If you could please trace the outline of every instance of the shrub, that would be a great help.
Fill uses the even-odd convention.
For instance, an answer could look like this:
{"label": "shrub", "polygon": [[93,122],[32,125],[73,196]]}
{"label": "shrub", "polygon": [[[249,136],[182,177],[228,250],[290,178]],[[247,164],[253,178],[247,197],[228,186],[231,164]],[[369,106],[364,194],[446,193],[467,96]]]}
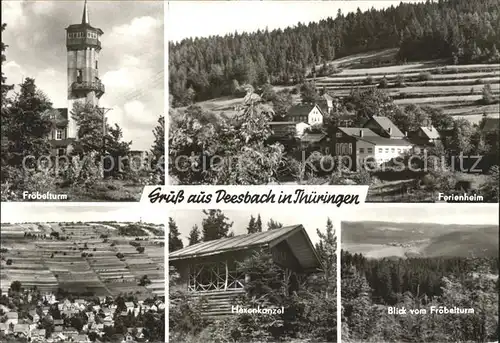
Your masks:
{"label": "shrub", "polygon": [[482,90],[482,103],[486,105],[492,104],[494,101],[490,84],[485,84],[485,85]]}
{"label": "shrub", "polygon": [[432,79],[432,74],[429,72],[423,72],[419,74],[418,79],[420,81],[428,81]]}
{"label": "shrub", "polygon": [[82,158],[78,156],[73,156],[70,163],[65,169],[63,173],[63,179],[73,186],[83,186],[87,188],[92,186],[100,179],[102,174],[101,170],[96,161],[97,152],[92,152]]}
{"label": "shrub", "polygon": [[370,74],[364,81],[364,84],[367,85],[372,85],[374,82],[373,78]]}
{"label": "shrub", "polygon": [[[169,307],[169,326],[171,338],[175,336],[179,338],[197,334],[205,328],[207,323],[205,319],[202,315],[202,309],[206,302],[204,298],[197,299],[195,300],[184,292],[175,292],[170,296]],[[176,341],[185,341],[181,339]]]}
{"label": "shrub", "polygon": [[135,249],[140,253],[144,253],[145,249],[144,247],[140,246]]}
{"label": "shrub", "polygon": [[386,77],[383,77],[380,82],[378,87],[382,89],[388,88],[388,82]]}
{"label": "shrub", "polygon": [[479,188],[480,193],[483,197],[485,202],[499,202],[499,190],[498,186],[499,182],[499,166],[492,166],[489,171],[487,179]]}
{"label": "shrub", "polygon": [[399,73],[396,77],[395,86],[399,88],[406,87],[405,80],[405,79],[404,75],[400,74]]}

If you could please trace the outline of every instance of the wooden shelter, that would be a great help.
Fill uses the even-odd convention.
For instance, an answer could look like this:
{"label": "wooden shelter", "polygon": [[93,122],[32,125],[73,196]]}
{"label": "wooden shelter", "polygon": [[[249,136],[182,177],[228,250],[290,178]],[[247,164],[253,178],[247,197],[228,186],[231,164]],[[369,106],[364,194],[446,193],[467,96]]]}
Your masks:
{"label": "wooden shelter", "polygon": [[227,314],[231,309],[231,298],[244,293],[245,283],[249,281],[249,276],[238,270],[238,264],[257,251],[262,250],[270,252],[274,262],[285,270],[286,274],[301,275],[316,271],[322,266],[313,246],[303,226],[295,225],[268,231],[225,238],[195,244],[173,252],[169,256],[169,265],[175,267],[180,277],[175,288],[189,292],[193,296],[203,296],[217,308],[212,314]]}

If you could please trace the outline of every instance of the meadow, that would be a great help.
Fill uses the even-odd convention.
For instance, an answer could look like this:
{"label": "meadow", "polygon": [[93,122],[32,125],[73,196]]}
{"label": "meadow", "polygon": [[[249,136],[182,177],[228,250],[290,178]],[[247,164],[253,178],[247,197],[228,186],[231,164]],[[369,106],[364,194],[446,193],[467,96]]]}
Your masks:
{"label": "meadow", "polygon": [[[36,287],[43,292],[55,292],[59,289],[78,295],[115,296],[126,293],[135,293],[140,298],[146,298],[154,294],[164,296],[164,241],[162,236],[119,236],[117,230],[109,225],[98,223],[46,223],[42,224],[1,224],[1,291],[5,294],[13,281],[20,281],[23,287],[28,288]],[[145,274],[150,282],[143,285],[138,284]],[[131,242],[144,248],[144,252],[139,252],[136,246],[132,246]]]}
{"label": "meadow", "polygon": [[[500,96],[500,65],[486,64],[456,65],[446,64],[439,60],[400,64],[394,62],[397,49],[389,49],[376,52],[372,52],[344,57],[327,63],[335,72],[327,76],[315,77],[309,76],[306,80],[315,82],[318,91],[325,90],[334,96],[343,97],[348,96],[353,88],[364,88],[377,86],[384,77],[388,83],[386,90],[398,105],[417,104],[421,106],[429,106],[442,109],[444,113],[457,117],[463,117],[477,124],[484,114],[498,117],[500,113],[499,104],[484,105],[480,103],[483,88],[485,84],[490,84],[493,96],[498,100]],[[235,106],[241,103],[241,98],[226,96],[197,103],[204,109],[232,116],[235,112]],[[273,85],[276,91],[287,89],[292,90],[295,86]],[[300,103],[300,95],[296,93],[293,97],[294,103]],[[404,80],[404,87],[396,84],[398,79]],[[315,66],[318,73],[322,65]],[[374,67],[365,67],[372,64]]]}

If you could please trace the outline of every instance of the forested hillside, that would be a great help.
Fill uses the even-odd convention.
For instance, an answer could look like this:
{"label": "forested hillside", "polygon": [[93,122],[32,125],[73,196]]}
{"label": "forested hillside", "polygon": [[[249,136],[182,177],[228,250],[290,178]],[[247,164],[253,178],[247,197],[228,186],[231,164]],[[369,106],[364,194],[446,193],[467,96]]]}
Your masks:
{"label": "forested hillside", "polygon": [[[406,259],[367,259],[361,254],[351,254],[342,250],[341,262],[342,270],[342,342],[491,342],[498,339],[498,256],[491,258],[445,258],[441,257]],[[458,314],[447,314],[432,312],[432,308],[469,310]],[[406,314],[395,314],[389,311],[390,308],[406,309]]]}
{"label": "forested hillside", "polygon": [[452,63],[488,63],[500,60],[497,44],[500,40],[500,3],[496,0],[451,0],[413,4],[402,4],[381,10],[351,13],[331,13],[327,19],[306,25],[298,23],[295,27],[270,31],[258,31],[254,33],[231,34],[206,38],[186,39],[180,42],[171,42],[169,48],[170,91],[174,106],[183,106],[191,103],[233,93],[242,84],[262,85],[267,82],[274,84],[287,84],[301,82],[309,73],[313,66],[324,64],[334,59],[356,53],[388,48],[398,48],[397,59],[401,62],[416,60],[445,58]]}

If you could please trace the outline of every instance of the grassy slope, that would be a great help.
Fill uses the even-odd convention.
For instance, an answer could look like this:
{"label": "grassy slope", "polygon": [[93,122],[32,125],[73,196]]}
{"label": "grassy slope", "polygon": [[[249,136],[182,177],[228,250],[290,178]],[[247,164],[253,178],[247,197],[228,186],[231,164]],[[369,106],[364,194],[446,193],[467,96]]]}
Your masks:
{"label": "grassy slope", "polygon": [[[481,92],[485,82],[490,83],[495,96],[500,96],[500,66],[488,64],[462,65],[446,65],[439,61],[426,61],[402,65],[390,65],[372,68],[358,68],[360,63],[365,64],[377,59],[390,57],[396,53],[397,49],[390,49],[343,57],[329,63],[343,70],[339,73],[325,77],[319,77],[315,80],[318,88],[325,88],[340,96],[345,96],[349,93],[353,85],[363,87],[362,83],[369,74],[376,84],[384,75],[388,78],[390,87],[397,75],[405,75],[407,88],[390,88],[386,90],[396,98],[395,102],[404,105],[412,103],[442,108],[446,113],[466,118],[473,122],[478,122],[484,113],[497,117],[500,113],[499,104],[486,106],[478,104],[476,101],[481,98]],[[198,103],[205,109],[230,115],[234,113],[234,106],[242,101],[233,97],[223,97]],[[445,70],[453,70],[457,73],[431,74],[431,79],[424,81],[417,79],[421,73],[431,72],[437,68],[446,68]],[[276,86],[277,90],[290,87]],[[299,102],[299,96],[294,96],[295,101]]]}

